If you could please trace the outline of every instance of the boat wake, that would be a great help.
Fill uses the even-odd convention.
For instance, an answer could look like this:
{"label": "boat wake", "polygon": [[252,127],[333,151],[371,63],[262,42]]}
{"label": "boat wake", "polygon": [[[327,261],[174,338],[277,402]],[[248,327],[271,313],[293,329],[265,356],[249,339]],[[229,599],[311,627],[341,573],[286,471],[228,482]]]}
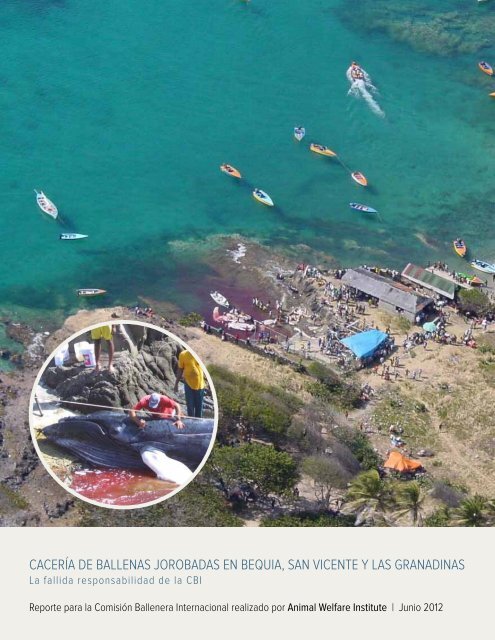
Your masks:
{"label": "boat wake", "polygon": [[349,67],[346,73],[346,75],[351,85],[348,94],[358,98],[363,98],[371,110],[377,115],[381,117],[385,117],[385,113],[373,96],[373,94],[377,95],[378,91],[373,84],[369,75],[362,68],[363,78],[361,79],[353,79],[351,73],[352,67]]}

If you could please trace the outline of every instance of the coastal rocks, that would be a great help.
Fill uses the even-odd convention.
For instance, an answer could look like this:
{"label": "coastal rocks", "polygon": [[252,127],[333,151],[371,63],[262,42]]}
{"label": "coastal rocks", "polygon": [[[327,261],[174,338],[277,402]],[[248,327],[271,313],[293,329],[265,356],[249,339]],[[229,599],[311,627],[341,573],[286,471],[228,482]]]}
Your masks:
{"label": "coastal rocks", "polygon": [[166,341],[161,340],[141,345],[141,350],[135,355],[125,351],[115,354],[114,371],[103,370],[99,372],[80,365],[65,367],[51,367],[46,370],[43,383],[62,400],[81,403],[77,410],[85,413],[94,411],[94,407],[85,408],[84,403],[109,407],[131,407],[141,398],[155,391],[169,396],[174,397],[175,369],[177,365],[177,355],[178,347]]}
{"label": "coastal rocks", "polygon": [[368,32],[384,32],[393,40],[405,43],[416,50],[427,53],[445,56],[476,53],[484,47],[491,45],[492,37],[495,21],[494,15],[482,11],[476,16],[473,12],[467,21],[465,11],[450,11],[441,6],[427,5],[419,8],[417,2],[404,2],[395,6],[385,0],[361,0],[356,11],[348,11],[347,3],[343,3],[337,12],[342,21],[353,28]]}
{"label": "coastal rocks", "polygon": [[21,344],[26,347],[30,344],[35,334],[34,330],[27,325],[19,323],[10,322],[6,322],[6,333],[9,338]]}

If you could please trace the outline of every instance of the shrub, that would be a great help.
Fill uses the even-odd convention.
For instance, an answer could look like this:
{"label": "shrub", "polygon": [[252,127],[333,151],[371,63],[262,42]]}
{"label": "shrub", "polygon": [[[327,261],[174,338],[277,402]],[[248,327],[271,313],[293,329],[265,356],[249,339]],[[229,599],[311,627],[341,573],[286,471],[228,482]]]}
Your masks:
{"label": "shrub", "polygon": [[333,370],[318,362],[312,362],[307,368],[310,375],[316,378],[317,382],[312,381],[307,384],[307,390],[311,395],[331,404],[335,404],[344,409],[350,409],[359,406],[360,402],[360,390],[356,384],[347,382],[342,375],[337,374]]}
{"label": "shrub", "polygon": [[219,424],[219,433],[220,441],[225,441],[229,435],[236,432],[239,421],[249,430],[270,434],[272,439],[278,440],[285,436],[291,424],[292,418],[302,405],[301,401],[293,395],[273,386],[264,385],[245,376],[235,375],[221,367],[211,366],[209,370],[213,380],[218,397],[220,411]]}
{"label": "shrub", "polygon": [[185,327],[193,327],[198,326],[203,319],[201,315],[194,312],[192,312],[182,317],[179,321],[179,324]]}
{"label": "shrub", "polygon": [[285,515],[275,518],[266,517],[261,520],[260,526],[265,527],[349,527],[354,526],[355,520],[354,516],[350,515],[334,515],[322,513],[302,513],[295,515]]}
{"label": "shrub", "polygon": [[360,431],[344,427],[339,427],[333,431],[334,436],[343,444],[347,446],[360,463],[363,470],[367,470],[376,469],[379,465],[381,461],[379,456],[374,450],[366,435]]}
{"label": "shrub", "polygon": [[236,488],[242,485],[248,485],[259,497],[266,497],[271,494],[279,496],[287,495],[294,487],[298,479],[297,464],[290,454],[276,450],[271,446],[256,444],[245,444],[235,447],[215,447],[207,465],[206,473],[221,486],[226,495],[230,495]]}
{"label": "shrub", "polygon": [[468,313],[480,316],[485,315],[493,306],[490,300],[486,294],[478,289],[463,289],[459,292],[458,299],[459,309],[464,313]]}

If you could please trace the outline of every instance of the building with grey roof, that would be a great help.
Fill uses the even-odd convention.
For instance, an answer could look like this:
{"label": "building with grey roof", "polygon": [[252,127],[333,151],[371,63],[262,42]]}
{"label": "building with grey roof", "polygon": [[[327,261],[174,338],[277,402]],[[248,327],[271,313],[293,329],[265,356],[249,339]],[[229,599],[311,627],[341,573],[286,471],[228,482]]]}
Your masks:
{"label": "building with grey roof", "polygon": [[359,268],[347,270],[342,278],[342,282],[356,290],[374,298],[378,301],[378,306],[386,311],[393,313],[399,313],[410,320],[414,322],[417,315],[434,302],[432,298],[427,297],[417,294],[410,288],[401,283],[360,267]]}

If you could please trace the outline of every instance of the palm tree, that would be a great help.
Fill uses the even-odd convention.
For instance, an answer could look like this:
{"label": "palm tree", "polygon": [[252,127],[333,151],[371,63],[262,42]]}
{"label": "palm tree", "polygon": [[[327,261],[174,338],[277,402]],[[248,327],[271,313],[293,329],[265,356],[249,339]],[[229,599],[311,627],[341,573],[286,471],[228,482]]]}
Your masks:
{"label": "palm tree", "polygon": [[413,481],[400,486],[396,492],[396,502],[398,509],[395,515],[395,519],[399,519],[407,515],[414,526],[423,526],[424,503],[427,496],[427,493],[417,481]]}
{"label": "palm tree", "polygon": [[386,481],[382,480],[376,470],[371,470],[359,474],[351,483],[347,495],[348,501],[344,510],[356,515],[356,520],[355,525],[358,526],[364,523],[372,526],[378,523],[383,524],[387,524],[386,512],[391,504],[392,497],[389,485]]}
{"label": "palm tree", "polygon": [[490,524],[493,519],[490,512],[491,511],[489,501],[484,497],[478,494],[474,496],[466,499],[462,501],[454,513],[454,524],[461,526],[470,527],[490,526]]}

